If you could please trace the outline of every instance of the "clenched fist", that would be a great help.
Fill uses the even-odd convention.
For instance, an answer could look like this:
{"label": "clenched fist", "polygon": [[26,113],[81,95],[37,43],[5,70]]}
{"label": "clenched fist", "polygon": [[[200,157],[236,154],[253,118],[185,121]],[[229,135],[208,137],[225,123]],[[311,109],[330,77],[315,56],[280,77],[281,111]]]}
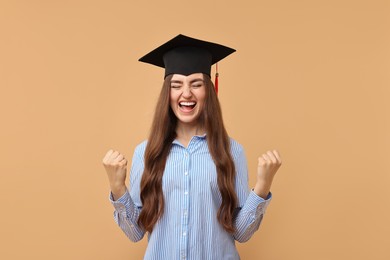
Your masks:
{"label": "clenched fist", "polygon": [[277,150],[271,150],[273,151],[268,151],[261,156],[258,161],[258,165],[257,182],[254,191],[261,197],[266,198],[270,190],[272,183],[273,179],[275,175],[282,163],[282,160]]}
{"label": "clenched fist", "polygon": [[126,177],[127,167],[127,161],[125,157],[120,153],[111,149],[106,154],[103,159],[103,164],[105,168],[109,181],[111,189],[113,195],[115,200],[121,197],[125,193],[126,189],[125,181]]}

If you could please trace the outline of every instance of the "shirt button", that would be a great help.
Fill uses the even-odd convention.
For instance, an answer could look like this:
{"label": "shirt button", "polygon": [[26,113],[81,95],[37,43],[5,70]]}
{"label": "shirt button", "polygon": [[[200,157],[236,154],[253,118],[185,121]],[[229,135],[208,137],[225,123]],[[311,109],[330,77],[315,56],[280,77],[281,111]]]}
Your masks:
{"label": "shirt button", "polygon": [[188,172],[185,172],[186,177],[188,174]]}
{"label": "shirt button", "polygon": [[187,210],[184,210],[184,216],[187,216]]}
{"label": "shirt button", "polygon": [[183,236],[186,236],[186,232],[183,232]]}
{"label": "shirt button", "polygon": [[184,194],[187,195],[188,195],[188,191],[185,191]]}

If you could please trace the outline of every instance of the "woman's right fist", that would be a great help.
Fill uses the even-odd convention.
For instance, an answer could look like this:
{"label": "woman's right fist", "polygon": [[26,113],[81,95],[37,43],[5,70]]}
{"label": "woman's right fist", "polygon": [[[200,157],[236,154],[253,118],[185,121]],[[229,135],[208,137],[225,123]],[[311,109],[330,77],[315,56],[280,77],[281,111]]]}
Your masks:
{"label": "woman's right fist", "polygon": [[117,151],[110,149],[106,154],[103,159],[103,164],[107,173],[111,188],[113,190],[124,189],[122,188],[126,187],[125,183],[127,167],[127,161],[125,157],[120,153]]}

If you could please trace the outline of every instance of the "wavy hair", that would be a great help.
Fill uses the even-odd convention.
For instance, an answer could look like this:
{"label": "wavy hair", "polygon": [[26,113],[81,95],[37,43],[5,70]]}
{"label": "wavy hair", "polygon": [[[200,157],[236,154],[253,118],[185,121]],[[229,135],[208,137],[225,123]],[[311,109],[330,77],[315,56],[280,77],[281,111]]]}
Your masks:
{"label": "wavy hair", "polygon": [[[164,198],[162,188],[162,179],[167,158],[176,135],[177,118],[170,107],[170,92],[172,75],[168,75],[164,81],[157,104],[152,125],[147,144],[144,156],[145,165],[143,175],[141,181],[141,191],[140,196],[143,207],[138,220],[138,224],[143,227],[146,231],[151,232],[158,219],[164,214]],[[217,173],[217,181],[222,201],[216,217],[225,230],[230,233],[234,233],[235,229],[233,221],[234,217],[234,212],[237,206],[237,197],[234,186],[235,180],[235,166],[230,151],[230,140],[223,123],[221,108],[212,81],[208,75],[203,74],[206,91],[204,106],[198,121],[206,129],[208,147],[216,167]]]}

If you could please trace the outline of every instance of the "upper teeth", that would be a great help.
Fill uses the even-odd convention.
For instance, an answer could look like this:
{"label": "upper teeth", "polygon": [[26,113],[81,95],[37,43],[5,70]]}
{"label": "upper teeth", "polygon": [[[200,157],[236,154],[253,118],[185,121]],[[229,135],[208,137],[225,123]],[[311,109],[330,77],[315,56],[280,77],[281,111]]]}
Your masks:
{"label": "upper teeth", "polygon": [[180,105],[189,106],[195,105],[195,102],[180,102]]}

